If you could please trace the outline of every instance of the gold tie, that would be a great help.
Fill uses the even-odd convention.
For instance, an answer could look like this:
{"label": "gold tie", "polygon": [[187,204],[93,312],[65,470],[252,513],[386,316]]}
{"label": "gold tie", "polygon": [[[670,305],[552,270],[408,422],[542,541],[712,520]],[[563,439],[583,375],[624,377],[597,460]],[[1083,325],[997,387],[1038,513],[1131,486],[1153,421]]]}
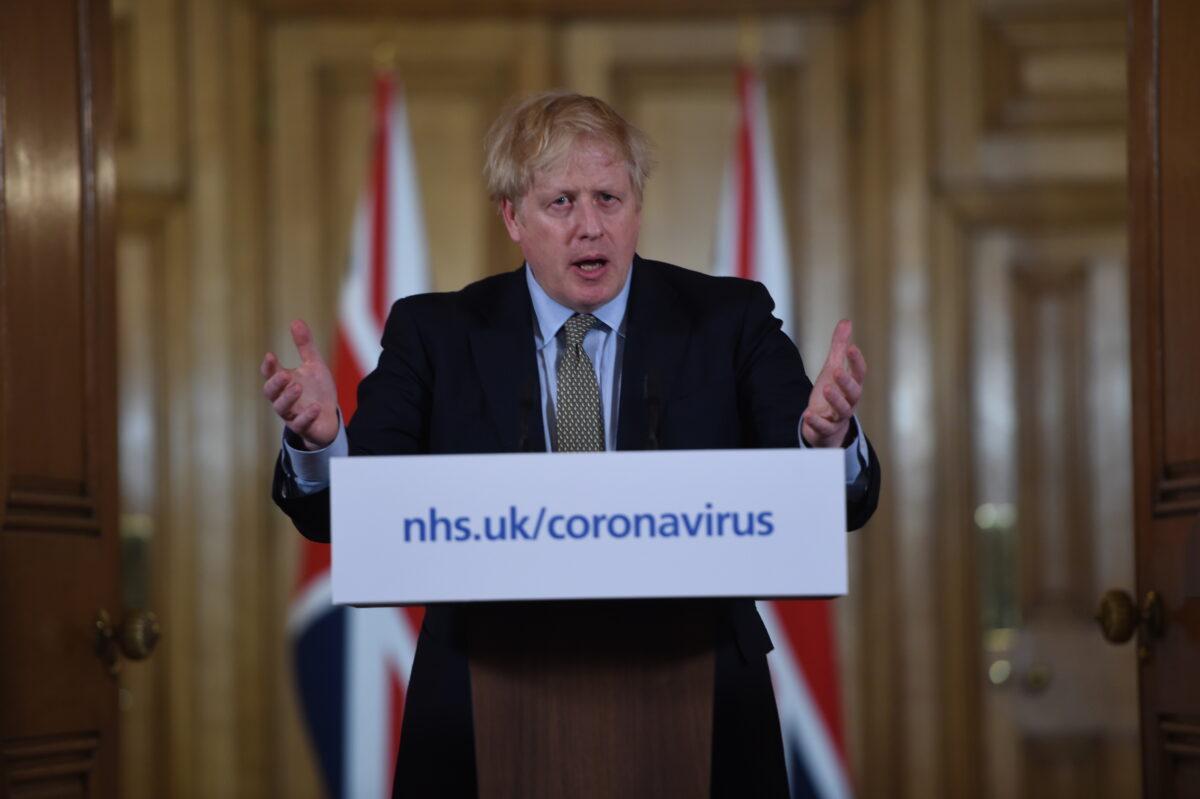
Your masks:
{"label": "gold tie", "polygon": [[585,334],[599,322],[591,314],[575,314],[563,324],[565,342],[557,368],[557,404],[556,411],[557,451],[601,451],[605,449],[604,428],[600,393],[593,364],[582,346]]}

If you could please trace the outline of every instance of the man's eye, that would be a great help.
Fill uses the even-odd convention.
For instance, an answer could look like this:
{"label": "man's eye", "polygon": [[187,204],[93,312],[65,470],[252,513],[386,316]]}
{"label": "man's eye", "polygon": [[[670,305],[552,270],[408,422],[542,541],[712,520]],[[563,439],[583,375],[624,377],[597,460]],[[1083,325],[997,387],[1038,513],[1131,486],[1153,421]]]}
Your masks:
{"label": "man's eye", "polygon": [[610,203],[616,201],[617,197],[614,195],[606,193],[602,193],[600,196],[601,201],[605,203]]}
{"label": "man's eye", "polygon": [[569,203],[569,199],[565,195],[561,195],[554,199],[551,204],[558,206],[564,206]]}

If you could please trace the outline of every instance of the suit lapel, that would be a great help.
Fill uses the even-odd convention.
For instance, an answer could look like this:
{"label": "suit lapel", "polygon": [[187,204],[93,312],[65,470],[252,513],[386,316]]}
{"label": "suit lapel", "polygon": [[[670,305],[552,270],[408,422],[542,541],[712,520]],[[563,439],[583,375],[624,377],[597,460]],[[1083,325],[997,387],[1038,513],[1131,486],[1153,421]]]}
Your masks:
{"label": "suit lapel", "polygon": [[[670,393],[690,335],[690,321],[675,290],[663,279],[653,265],[635,257],[631,278],[632,282],[626,316],[626,332],[623,356],[617,450],[639,450],[648,448],[651,417],[660,414],[662,406]],[[658,413],[650,409],[658,405]]]}
{"label": "suit lapel", "polygon": [[532,321],[533,313],[523,268],[500,277],[493,290],[480,292],[473,300],[476,311],[484,321],[482,325],[472,327],[470,335],[472,355],[484,390],[489,414],[502,445],[502,451],[546,451]]}

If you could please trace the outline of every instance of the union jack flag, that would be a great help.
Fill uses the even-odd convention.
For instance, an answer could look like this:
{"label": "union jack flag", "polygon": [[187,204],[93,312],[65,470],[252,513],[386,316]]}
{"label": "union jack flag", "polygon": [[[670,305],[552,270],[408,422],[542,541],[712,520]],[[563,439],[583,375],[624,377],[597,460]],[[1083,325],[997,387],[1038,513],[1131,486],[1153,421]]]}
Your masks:
{"label": "union jack flag", "polygon": [[[420,608],[346,608],[331,604],[330,546],[302,541],[297,589],[290,605],[289,632],[293,647],[295,675],[303,712],[317,755],[328,796],[360,799],[390,796],[405,693],[424,609]],[[383,328],[391,304],[401,296],[429,291],[427,257],[417,180],[402,89],[391,74],[382,72],[375,79],[374,128],[368,186],[354,219],[348,274],[341,293],[332,369],[337,383],[339,404],[346,421],[355,413],[357,384],[378,359]]]}
{"label": "union jack flag", "polygon": [[[757,603],[776,647],[769,657],[787,759],[790,788],[793,798],[839,799],[853,795],[846,763],[831,603],[827,601],[805,600]],[[718,219],[713,272],[722,275],[734,275],[763,282],[777,303],[776,314],[783,322],[785,332],[792,333],[790,264],[763,84],[751,66],[743,66],[738,72],[737,108],[733,155],[726,171]]]}

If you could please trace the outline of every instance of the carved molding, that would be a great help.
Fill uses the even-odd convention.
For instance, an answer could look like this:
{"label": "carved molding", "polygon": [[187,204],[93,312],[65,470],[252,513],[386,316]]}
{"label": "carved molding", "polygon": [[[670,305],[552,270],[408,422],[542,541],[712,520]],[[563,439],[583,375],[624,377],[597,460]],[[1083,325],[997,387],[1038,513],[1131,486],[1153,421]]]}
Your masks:
{"label": "carved molding", "polygon": [[1176,760],[1183,759],[1200,759],[1200,717],[1184,716],[1166,716],[1159,719],[1159,727],[1164,749]]}
{"label": "carved molding", "polygon": [[377,15],[463,18],[540,16],[557,18],[618,16],[644,18],[669,16],[674,17],[742,13],[770,13],[789,14],[813,12],[851,12],[861,5],[861,0],[746,0],[734,6],[723,0],[611,0],[599,5],[578,0],[457,0],[451,3],[437,0],[244,0],[268,15],[281,16]]}
{"label": "carved molding", "polygon": [[980,16],[983,45],[982,58],[983,108],[985,129],[993,132],[1014,130],[1055,131],[1083,128],[1123,128],[1126,115],[1125,67],[1125,9],[1122,3],[1100,3],[1068,10],[1050,3],[1012,7],[994,6]]}
{"label": "carved molding", "polygon": [[1116,182],[1079,182],[1005,185],[982,183],[957,184],[953,183],[942,184],[938,192],[956,218],[968,227],[983,226],[1010,226],[1019,228],[1056,230],[1065,227],[1124,225],[1128,214],[1128,200],[1125,184]]}
{"label": "carved molding", "polygon": [[0,752],[0,774],[5,774],[4,793],[11,796],[47,796],[64,797],[89,795],[89,781],[96,762],[96,754],[100,744],[99,735],[94,732],[6,742]]}
{"label": "carved molding", "polygon": [[1187,464],[1164,464],[1164,472],[1156,481],[1153,499],[1155,516],[1169,516],[1193,514],[1200,512],[1200,462]]}
{"label": "carved molding", "polygon": [[[19,476],[13,476],[13,485],[6,498],[2,530],[8,532],[64,533],[100,536],[101,527],[94,498],[86,493],[80,493],[79,486],[65,485],[54,485],[45,480],[24,480]],[[21,488],[22,483],[28,487]]]}

